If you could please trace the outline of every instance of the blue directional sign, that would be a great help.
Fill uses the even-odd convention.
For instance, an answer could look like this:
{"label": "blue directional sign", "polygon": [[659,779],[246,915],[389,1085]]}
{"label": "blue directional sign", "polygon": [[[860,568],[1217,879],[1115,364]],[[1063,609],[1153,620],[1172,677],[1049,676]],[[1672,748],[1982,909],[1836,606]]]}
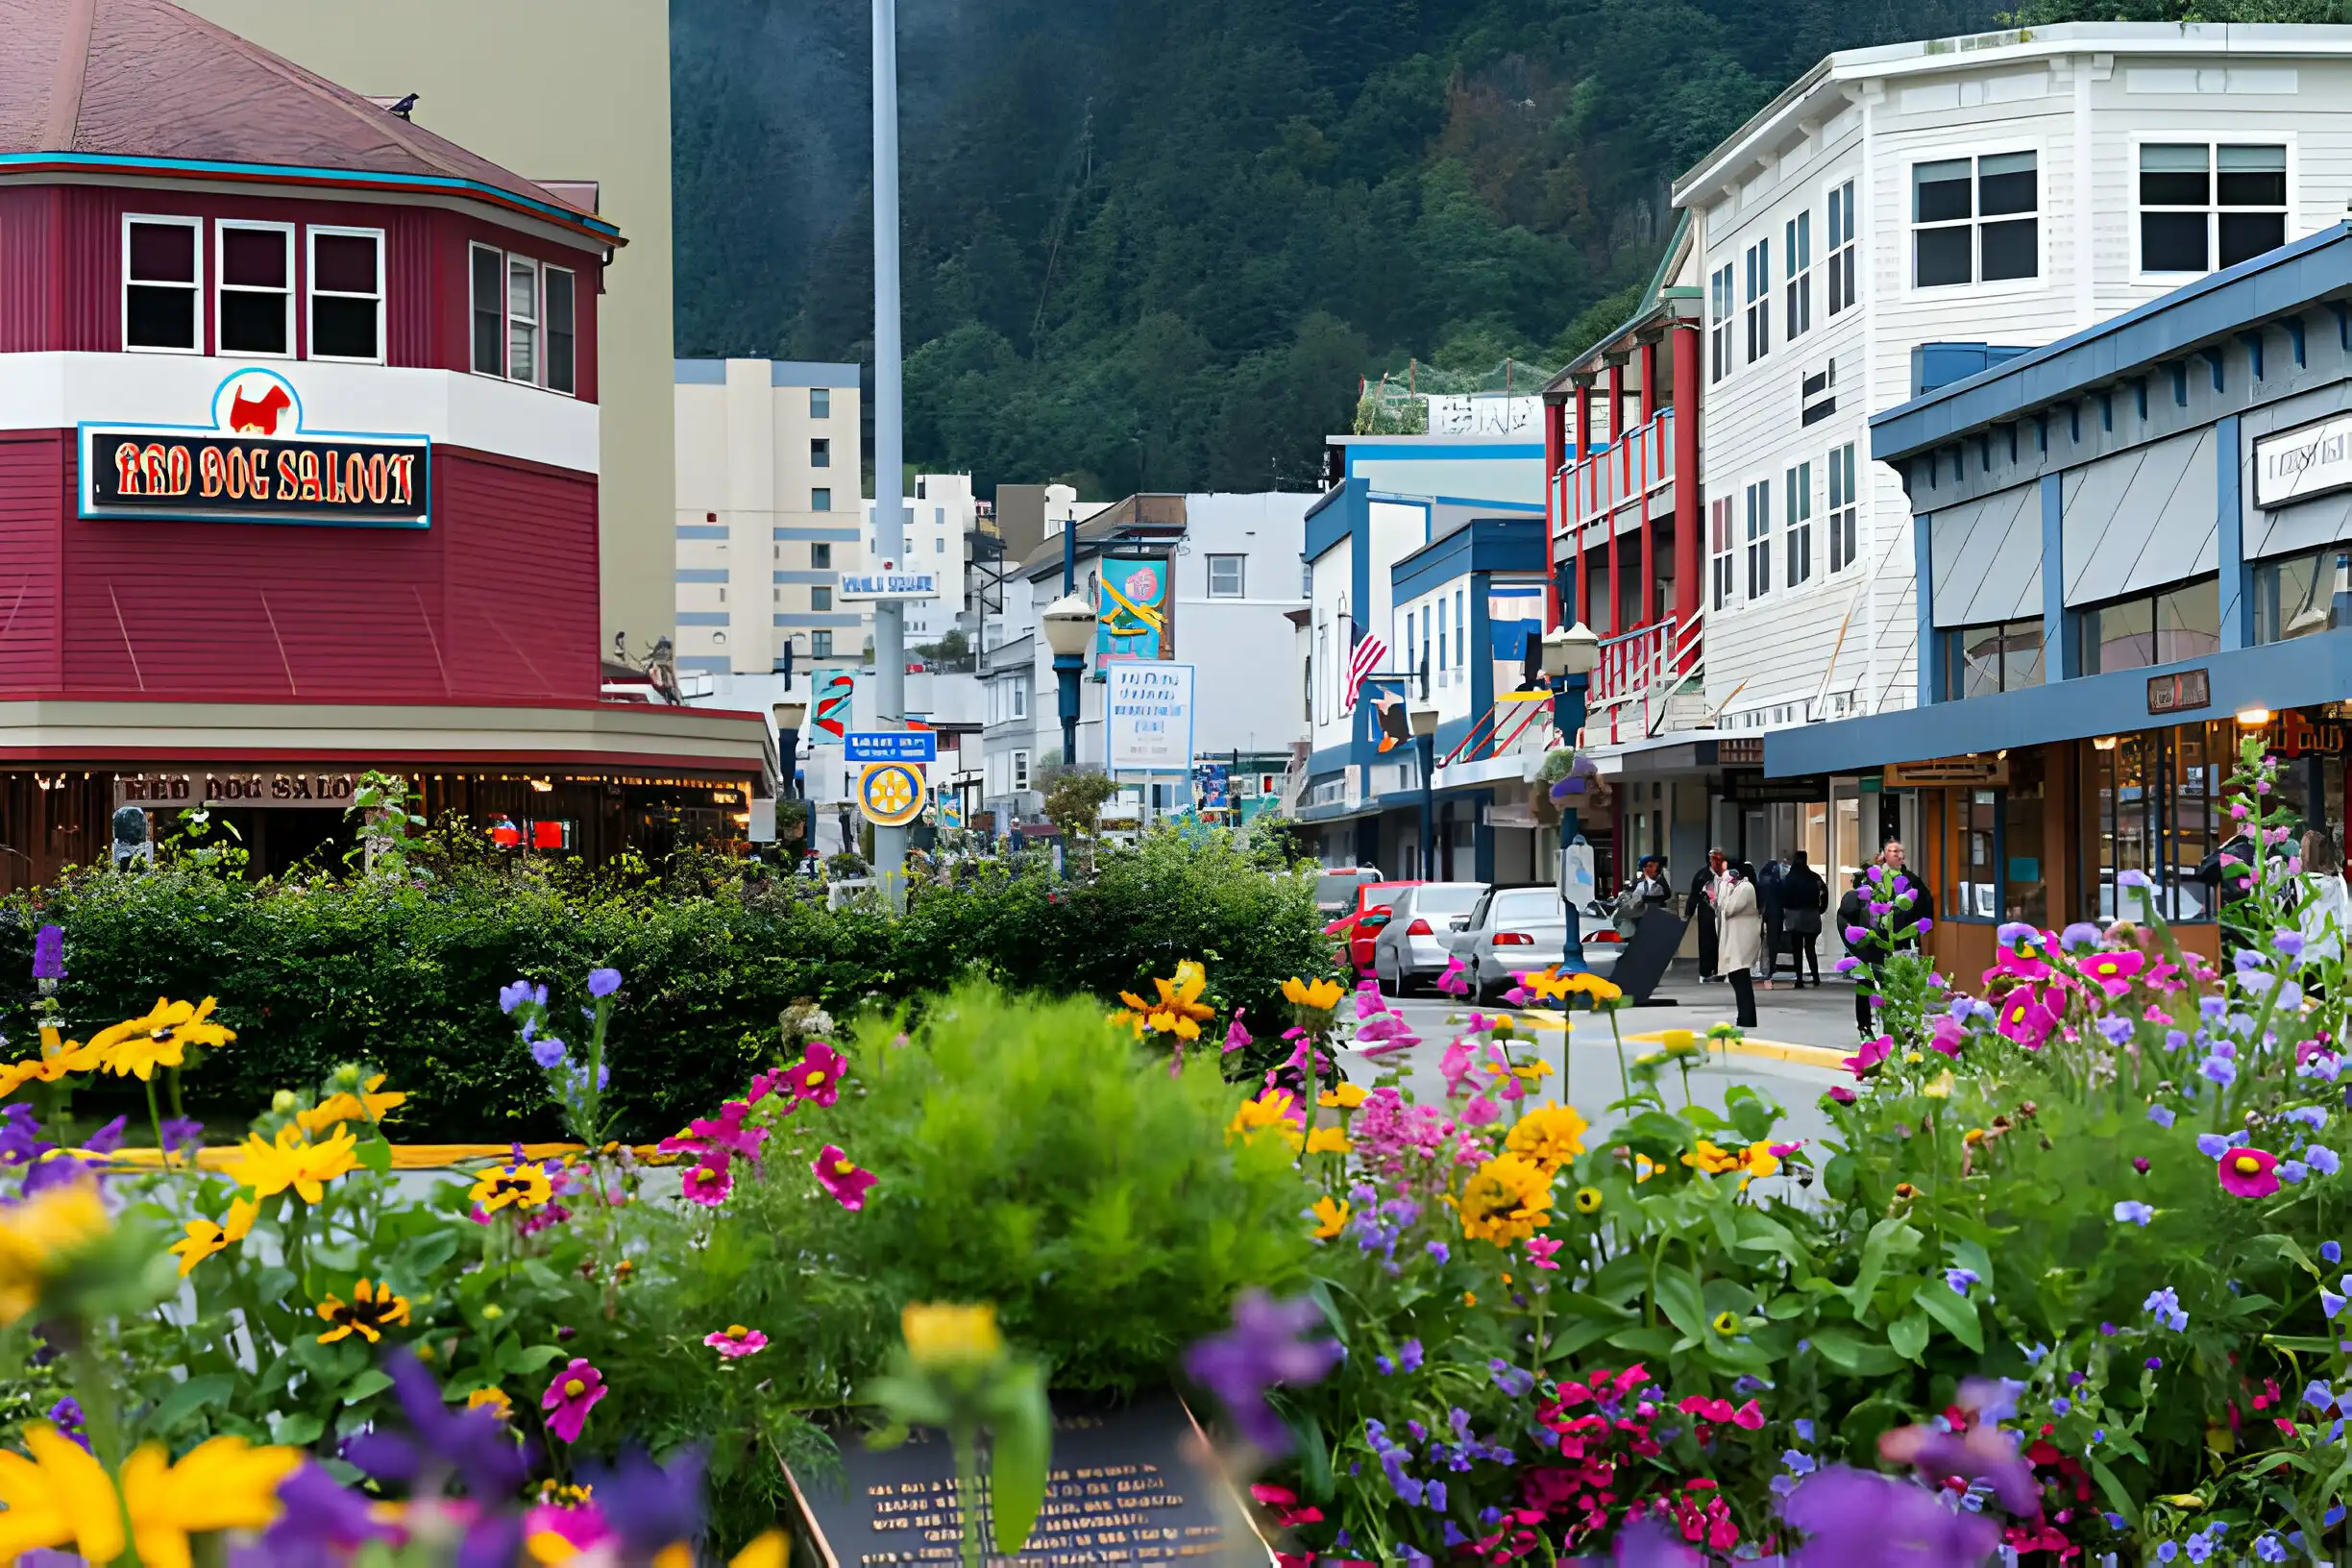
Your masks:
{"label": "blue directional sign", "polygon": [[855,763],[905,762],[910,763],[929,763],[937,760],[937,734],[928,730],[851,732],[845,737],[845,761]]}

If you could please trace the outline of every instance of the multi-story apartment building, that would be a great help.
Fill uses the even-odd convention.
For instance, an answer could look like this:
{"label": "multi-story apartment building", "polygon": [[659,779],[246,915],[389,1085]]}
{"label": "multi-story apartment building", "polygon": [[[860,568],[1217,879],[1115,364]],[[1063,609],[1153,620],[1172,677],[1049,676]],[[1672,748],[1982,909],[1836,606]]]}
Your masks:
{"label": "multi-story apartment building", "polygon": [[1797,847],[1849,868],[1914,815],[1910,798],[1860,776],[1763,781],[1764,733],[1912,705],[1919,687],[1913,528],[1899,478],[1871,458],[1867,418],[2014,348],[2044,344],[2335,221],[2352,191],[2352,27],[2079,23],[1843,52],[1828,56],[1675,184],[1674,201],[1692,215],[1688,277],[1703,288],[1700,569],[1704,587],[1696,702],[1675,723],[1707,724],[1705,769],[1672,726],[1617,739],[1611,772],[1711,785],[1708,835],[1759,861]]}
{"label": "multi-story apartment building", "polygon": [[840,575],[862,569],[866,559],[860,445],[860,366],[743,359],[675,361],[676,498],[675,576],[678,669],[715,674],[764,674],[778,667],[789,640],[798,670],[853,668],[862,663],[870,627],[870,608],[838,600]]}
{"label": "multi-story apartment building", "polygon": [[[971,548],[970,533],[977,526],[979,511],[969,474],[918,474],[905,503],[903,569],[935,573],[942,591],[938,599],[908,602],[904,612],[904,637],[909,649],[938,642],[955,627],[966,610],[967,566]],[[863,505],[864,546],[868,558],[879,562],[872,501]]]}

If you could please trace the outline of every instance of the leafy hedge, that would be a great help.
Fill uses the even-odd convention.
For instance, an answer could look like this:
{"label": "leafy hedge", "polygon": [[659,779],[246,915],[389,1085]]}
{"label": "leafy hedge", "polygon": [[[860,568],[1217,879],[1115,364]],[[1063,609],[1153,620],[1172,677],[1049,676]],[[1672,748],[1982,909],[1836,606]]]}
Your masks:
{"label": "leafy hedge", "polygon": [[1133,851],[1105,853],[1091,881],[1057,883],[1041,870],[968,864],[951,885],[918,885],[902,918],[869,900],[828,911],[816,889],[700,865],[663,877],[624,877],[454,864],[410,883],[349,878],[250,883],[184,858],[138,876],[90,871],[0,908],[0,1028],[14,1055],[31,1043],[30,947],[37,922],[65,927],[69,973],[60,996],[76,1034],[140,1013],[157,996],[213,996],[240,1039],[186,1079],[189,1110],[250,1105],[352,1059],[374,1062],[412,1095],[395,1134],[413,1140],[533,1139],[556,1133],[541,1079],[495,1000],[500,984],[527,976],[572,1005],[589,968],[611,965],[626,977],[613,1027],[613,1090],[630,1138],[660,1137],[741,1088],[748,1070],[774,1056],[781,1009],[812,1000],[842,1019],[984,977],[1015,991],[1091,994],[1107,1003],[1190,955],[1208,961],[1213,999],[1268,1017],[1284,977],[1331,971],[1335,954],[1313,907],[1311,878],[1220,834],[1197,845],[1162,833]]}

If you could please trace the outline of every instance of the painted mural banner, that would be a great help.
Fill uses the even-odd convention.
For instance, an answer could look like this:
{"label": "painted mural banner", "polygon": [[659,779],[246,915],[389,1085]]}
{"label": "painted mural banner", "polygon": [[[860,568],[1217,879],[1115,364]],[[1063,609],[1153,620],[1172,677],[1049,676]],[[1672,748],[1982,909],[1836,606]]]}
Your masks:
{"label": "painted mural banner", "polygon": [[1171,564],[1167,559],[1109,557],[1103,561],[1098,579],[1097,656],[1102,661],[1166,661],[1174,654]]}
{"label": "painted mural banner", "polygon": [[209,425],[144,426],[87,423],[81,426],[81,517],[417,527],[429,526],[429,443],[426,436],[305,430],[299,395],[285,378],[271,370],[246,369],[229,375],[213,392]]}
{"label": "painted mural banner", "polygon": [[851,719],[855,681],[853,674],[844,671],[825,676],[820,683],[812,723],[816,730],[837,742],[843,741]]}

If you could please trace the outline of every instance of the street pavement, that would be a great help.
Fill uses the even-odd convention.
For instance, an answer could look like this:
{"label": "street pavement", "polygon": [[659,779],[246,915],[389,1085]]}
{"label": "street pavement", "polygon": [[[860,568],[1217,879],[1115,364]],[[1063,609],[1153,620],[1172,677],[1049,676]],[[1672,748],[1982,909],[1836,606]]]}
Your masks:
{"label": "street pavement", "polygon": [[[1731,1051],[1713,1051],[1688,1076],[1692,1101],[1721,1112],[1730,1087],[1744,1084],[1782,1107],[1786,1114],[1775,1132],[1777,1141],[1821,1140],[1832,1130],[1818,1102],[1827,1088],[1851,1079],[1834,1059],[1854,1050],[1853,988],[1840,981],[1796,992],[1784,978],[1775,990],[1757,992],[1758,1025]],[[1441,1102],[1446,1091],[1439,1060],[1470,1009],[1458,998],[1415,996],[1395,1004],[1423,1042],[1401,1055],[1368,1061],[1355,1052],[1342,1053],[1342,1063],[1352,1081],[1370,1086],[1384,1066],[1398,1071],[1399,1081],[1422,1101]],[[1557,1075],[1541,1081],[1541,1096],[1570,1102],[1602,1133],[1625,1118],[1605,1108],[1622,1094],[1614,1041],[1605,1016],[1568,1014],[1568,1081],[1564,1094]],[[1727,985],[1700,983],[1692,966],[1677,964],[1656,992],[1674,1004],[1627,1009],[1615,1014],[1627,1060],[1658,1049],[1657,1041],[1638,1039],[1669,1028],[1688,1028],[1701,1035],[1712,1024],[1731,1021],[1735,1009]],[[1545,1010],[1511,1010],[1556,1070],[1560,1062],[1560,1015]],[[1660,1081],[1670,1105],[1680,1106],[1684,1079],[1671,1070]]]}

